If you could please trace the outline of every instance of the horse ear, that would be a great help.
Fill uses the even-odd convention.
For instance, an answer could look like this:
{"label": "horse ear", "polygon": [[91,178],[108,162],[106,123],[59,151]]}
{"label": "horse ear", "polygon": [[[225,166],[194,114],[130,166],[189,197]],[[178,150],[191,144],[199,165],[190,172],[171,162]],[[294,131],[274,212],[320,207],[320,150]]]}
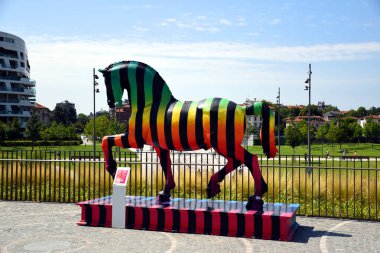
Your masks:
{"label": "horse ear", "polygon": [[99,69],[97,70],[103,74],[107,71],[104,69]]}

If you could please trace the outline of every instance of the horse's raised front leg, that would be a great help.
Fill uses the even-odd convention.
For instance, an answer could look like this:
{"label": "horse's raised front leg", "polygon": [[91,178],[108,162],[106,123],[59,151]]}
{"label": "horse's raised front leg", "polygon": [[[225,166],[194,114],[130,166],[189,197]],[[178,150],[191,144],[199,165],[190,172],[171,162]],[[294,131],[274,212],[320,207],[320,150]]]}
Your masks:
{"label": "horse's raised front leg", "polygon": [[214,173],[211,177],[206,190],[207,192],[207,198],[211,198],[220,193],[220,187],[219,183],[224,180],[225,176],[229,173],[234,170],[242,163],[237,160],[232,158],[227,158],[227,164],[220,170],[216,173]]}
{"label": "horse's raised front leg", "polygon": [[130,147],[128,144],[128,137],[127,133],[123,134],[103,137],[102,142],[102,148],[104,156],[106,170],[107,170],[114,179],[117,167],[116,161],[113,159],[112,152],[112,147],[116,146],[126,148]]}
{"label": "horse's raised front leg", "polygon": [[159,192],[158,198],[160,202],[166,202],[170,201],[170,192],[174,187],[175,189],[175,184],[171,168],[171,166],[170,151],[165,149],[164,149],[154,146],[154,148],[160,160],[160,163],[166,179],[164,190]]}

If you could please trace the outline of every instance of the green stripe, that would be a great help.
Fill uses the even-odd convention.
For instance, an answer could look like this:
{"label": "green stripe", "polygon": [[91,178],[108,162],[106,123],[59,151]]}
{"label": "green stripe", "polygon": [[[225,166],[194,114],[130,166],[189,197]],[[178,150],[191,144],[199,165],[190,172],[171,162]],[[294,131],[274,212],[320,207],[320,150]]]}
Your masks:
{"label": "green stripe", "polygon": [[145,106],[149,105],[147,104],[152,104],[153,100],[153,78],[155,74],[156,73],[148,68],[145,69],[144,80]]}
{"label": "green stripe", "polygon": [[137,88],[136,73],[137,63],[135,62],[130,62],[132,63],[128,64],[128,78],[130,85],[130,95],[131,99],[130,104],[131,102],[132,111],[137,111]]}
{"label": "green stripe", "polygon": [[112,71],[111,72],[111,81],[112,87],[115,103],[117,108],[121,108],[122,106],[122,101],[123,91],[121,87],[120,80],[120,73],[119,68],[116,69]]}
{"label": "green stripe", "polygon": [[255,102],[254,105],[254,115],[257,116],[261,116],[262,114],[262,102]]}

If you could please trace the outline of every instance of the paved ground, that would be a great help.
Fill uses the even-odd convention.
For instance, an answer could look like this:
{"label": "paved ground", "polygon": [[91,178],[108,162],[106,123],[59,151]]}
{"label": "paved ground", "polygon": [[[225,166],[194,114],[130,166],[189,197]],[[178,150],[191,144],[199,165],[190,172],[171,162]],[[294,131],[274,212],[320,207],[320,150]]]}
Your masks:
{"label": "paved ground", "polygon": [[76,226],[76,222],[80,220],[80,207],[72,204],[61,204],[0,201],[0,252],[193,252],[276,252],[380,252],[380,222],[364,222],[334,219],[297,217],[300,226],[291,242],[271,241],[252,239],[173,233],[89,227]]}

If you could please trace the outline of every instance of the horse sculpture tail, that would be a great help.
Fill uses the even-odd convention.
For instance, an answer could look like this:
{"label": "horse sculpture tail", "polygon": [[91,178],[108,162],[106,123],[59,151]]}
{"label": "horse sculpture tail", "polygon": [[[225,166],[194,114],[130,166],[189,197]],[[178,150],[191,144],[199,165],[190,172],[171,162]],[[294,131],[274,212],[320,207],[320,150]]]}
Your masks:
{"label": "horse sculpture tail", "polygon": [[269,158],[274,158],[278,151],[275,144],[275,135],[274,131],[275,129],[275,123],[274,114],[268,105],[264,104],[261,102],[255,102],[255,103],[246,107],[246,115],[253,115],[262,117],[262,125],[260,133],[261,144],[262,144],[264,154]]}

